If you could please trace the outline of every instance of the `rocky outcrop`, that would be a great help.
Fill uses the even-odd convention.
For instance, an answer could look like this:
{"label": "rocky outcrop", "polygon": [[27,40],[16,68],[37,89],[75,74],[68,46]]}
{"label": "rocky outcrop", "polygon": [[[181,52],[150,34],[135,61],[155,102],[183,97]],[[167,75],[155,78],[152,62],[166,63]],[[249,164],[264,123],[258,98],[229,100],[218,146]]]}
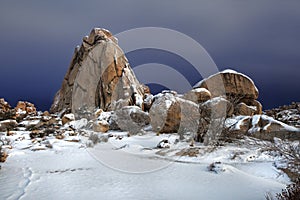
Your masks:
{"label": "rocky outcrop", "polygon": [[8,102],[5,101],[4,98],[1,98],[0,101],[0,120],[11,119],[15,116],[15,110],[11,109],[11,107]]}
{"label": "rocky outcrop", "polygon": [[224,86],[225,92],[228,97],[232,96],[245,98],[256,99],[258,98],[258,90],[251,79],[245,75],[240,73],[238,73],[232,70],[225,70],[221,72],[213,75],[208,78],[201,81],[197,84],[196,83],[195,88],[204,88],[208,89],[211,93],[212,97],[216,97],[221,96],[219,95],[223,93],[219,91],[223,88],[219,85],[215,84],[220,84],[218,80],[220,77],[222,81]]}
{"label": "rocky outcrop", "polygon": [[3,132],[11,130],[17,127],[18,126],[18,122],[17,124],[16,120],[13,120],[10,119],[6,120],[0,121],[0,132]]}
{"label": "rocky outcrop", "polygon": [[118,103],[122,102],[121,107],[129,105],[136,105],[143,108],[144,87],[136,78],[123,52],[117,43],[117,39],[107,30],[99,28],[94,28],[91,32],[89,36],[84,37],[81,46],[76,48],[69,68],[66,74],[60,89],[55,96],[54,101],[51,107],[51,112],[58,112],[64,109],[71,109],[72,113],[79,115],[88,112],[93,112],[95,108],[100,108],[105,111],[110,110],[115,110],[119,105]]}
{"label": "rocky outcrop", "polygon": [[286,124],[266,115],[255,115],[253,116],[239,116],[232,119],[227,119],[227,121],[233,121],[233,123],[229,123],[228,128],[229,126],[229,131],[233,134],[240,133],[244,134],[249,135],[256,138],[266,140],[273,141],[275,137],[283,139],[294,140],[300,140],[300,129]]}
{"label": "rocky outcrop", "polygon": [[265,111],[265,114],[274,118],[275,119],[285,123],[289,125],[295,126],[299,128],[300,128],[300,102],[293,102],[289,105],[286,105],[275,108],[268,110]]}
{"label": "rocky outcrop", "polygon": [[210,91],[212,97],[226,96],[226,99],[230,101],[234,106],[238,105],[240,103],[244,103],[248,106],[255,106],[256,110],[253,114],[262,114],[262,107],[260,103],[256,100],[259,94],[258,90],[253,81],[247,76],[243,74],[236,72],[232,70],[225,70],[221,72],[213,75],[201,81],[195,85],[195,88],[204,88]]}
{"label": "rocky outcrop", "polygon": [[19,120],[29,115],[36,115],[37,113],[35,106],[32,103],[24,101],[20,101],[16,104],[18,105],[14,108],[16,112],[15,118],[18,120]]}

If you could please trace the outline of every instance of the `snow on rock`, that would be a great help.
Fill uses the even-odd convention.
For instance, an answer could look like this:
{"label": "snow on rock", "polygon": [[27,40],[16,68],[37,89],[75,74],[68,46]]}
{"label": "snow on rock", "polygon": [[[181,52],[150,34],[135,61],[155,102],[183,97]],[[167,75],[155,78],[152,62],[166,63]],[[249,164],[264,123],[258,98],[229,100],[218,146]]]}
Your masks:
{"label": "snow on rock", "polygon": [[68,114],[65,114],[62,118],[62,123],[65,124],[71,121],[74,121],[75,119],[75,115],[72,113]]}
{"label": "snow on rock", "polygon": [[16,120],[11,120],[10,119],[6,120],[0,121],[0,132],[4,132],[5,131],[10,130],[18,126],[18,122],[17,124]]}
{"label": "snow on rock", "polygon": [[180,115],[181,110],[180,109],[180,104],[177,100],[175,95],[171,93],[161,93],[159,94],[154,96],[154,100],[149,112],[149,115],[151,119],[151,125],[153,129],[153,131],[163,133],[173,133],[178,131],[180,123],[181,116]]}
{"label": "snow on rock", "polygon": [[85,118],[81,118],[83,119],[72,121],[71,121],[65,124],[65,126],[70,126],[74,129],[78,130],[82,129],[86,127],[88,123],[88,120]]}
{"label": "snow on rock", "polygon": [[182,98],[186,99],[198,104],[201,103],[202,103],[210,99],[211,99],[211,93],[205,88],[196,88],[191,90],[185,94],[184,95]]}
{"label": "snow on rock", "polygon": [[148,113],[143,111],[142,110],[140,107],[134,106],[126,106],[116,111],[115,111],[113,115],[114,115],[114,118],[119,128],[124,131],[128,131],[133,134],[136,134],[141,131],[142,128],[150,123],[150,118]]}
{"label": "snow on rock", "polygon": [[230,130],[237,131],[241,131],[242,133],[246,133],[258,138],[268,140],[273,140],[275,136],[276,137],[283,139],[298,140],[300,139],[300,129],[286,124],[266,115],[256,115],[252,116],[237,116],[226,120],[227,124],[227,127],[230,127]]}
{"label": "snow on rock", "polygon": [[116,38],[108,31],[100,28],[94,28],[86,38],[85,36],[79,49],[76,48],[69,68],[62,83],[61,89],[56,94],[50,111],[54,113],[66,109],[79,116],[83,116],[89,119],[90,117],[88,113],[93,113],[95,108],[100,108],[104,110],[114,110],[115,102],[122,99],[125,106],[130,105],[135,105],[142,106],[142,102],[144,94],[144,89],[135,76],[124,53],[120,47],[118,46]]}
{"label": "snow on rock", "polygon": [[[258,97],[258,90],[253,81],[247,76],[241,73],[239,73],[233,70],[225,70],[221,72],[213,75],[205,79],[204,79],[195,85],[194,88],[204,88],[208,89],[211,93],[213,98],[214,97],[222,95],[222,93],[226,93],[228,95],[241,96],[246,98],[257,99]],[[221,85],[218,84],[223,84],[223,89],[224,87],[225,91],[221,91],[222,89]]]}
{"label": "snow on rock", "polygon": [[93,126],[93,130],[96,132],[100,132],[104,133],[108,131],[109,129],[109,123],[107,121],[103,120],[98,120],[94,122]]}

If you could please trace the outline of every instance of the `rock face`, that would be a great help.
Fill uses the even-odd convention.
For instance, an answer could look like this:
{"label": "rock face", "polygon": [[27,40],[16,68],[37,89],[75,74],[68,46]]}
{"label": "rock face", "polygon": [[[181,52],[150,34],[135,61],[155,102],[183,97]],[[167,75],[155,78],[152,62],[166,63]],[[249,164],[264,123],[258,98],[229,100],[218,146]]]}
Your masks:
{"label": "rock face", "polygon": [[16,121],[17,120],[2,120],[4,121],[0,121],[0,132],[2,132],[6,131],[11,130],[19,125],[18,124]]}
{"label": "rock face", "polygon": [[210,99],[211,99],[211,94],[207,89],[203,88],[196,88],[194,89],[193,89],[184,95],[183,98],[191,101],[198,104],[201,103],[202,103]]}
{"label": "rock face", "polygon": [[299,128],[300,128],[300,102],[293,102],[289,105],[280,106],[280,107],[265,111],[266,115],[273,117],[275,119],[285,123],[289,125],[295,126]]}
{"label": "rock face", "polygon": [[16,119],[18,119],[26,117],[28,115],[36,115],[36,109],[34,105],[35,104],[33,104],[29,102],[19,101],[17,104],[16,108],[15,106],[16,115]]}
{"label": "rock face", "polygon": [[56,94],[51,108],[51,112],[58,112],[64,109],[71,109],[72,113],[79,114],[82,112],[89,111],[93,112],[93,109],[100,108],[106,111],[115,109],[117,101],[122,100],[122,106],[127,105],[135,105],[142,107],[144,95],[144,87],[136,78],[122,50],[117,44],[117,39],[108,31],[104,29],[96,28],[91,31],[90,35],[85,37],[80,47],[76,48],[69,68],[63,81],[61,88]]}
{"label": "rock face", "polygon": [[210,91],[212,97],[222,96],[226,95],[226,99],[230,101],[235,106],[240,103],[244,103],[248,106],[255,106],[256,110],[253,114],[262,114],[262,107],[260,103],[256,100],[259,94],[258,90],[253,81],[247,76],[243,74],[236,72],[232,70],[225,70],[221,72],[211,76],[208,78],[201,81],[195,85],[195,88],[204,88]]}
{"label": "rock face", "polygon": [[153,131],[161,133],[176,133],[178,130],[180,125],[181,115],[181,111],[180,104],[177,100],[175,95],[171,93],[166,93],[164,94],[160,94],[154,97],[154,100],[150,109],[149,114],[149,115],[151,119],[151,124]]}
{"label": "rock face", "polygon": [[182,136],[187,135],[191,136],[197,133],[199,124],[199,116],[200,118],[199,110],[199,106],[195,103],[191,101],[180,98],[174,93],[170,92],[165,92],[165,93],[154,96],[154,101],[150,109],[149,113],[151,120],[151,124],[153,131],[161,133],[178,133]]}
{"label": "rock face", "polygon": [[221,78],[223,82],[226,95],[229,96],[239,97],[253,99],[257,99],[258,97],[258,91],[252,80],[248,77],[240,73],[238,73],[232,70],[225,70],[199,82],[195,87],[198,88],[204,88],[208,89],[211,93],[212,97],[216,97],[220,95],[219,91],[221,87],[218,85],[219,83],[217,79],[221,77]]}
{"label": "rock face", "polygon": [[149,124],[150,122],[150,118],[147,112],[142,111],[141,108],[140,108],[136,106],[126,106],[122,108],[116,111],[115,110],[114,117],[115,121],[120,129],[124,131],[128,131],[132,134],[137,134],[144,126]]}
{"label": "rock face", "polygon": [[229,126],[231,128],[229,129],[234,135],[235,131],[237,133],[241,133],[255,137],[260,139],[273,141],[275,137],[283,139],[294,140],[299,140],[300,138],[300,129],[286,124],[266,115],[256,115],[252,116],[239,116],[235,118],[236,121]]}
{"label": "rock face", "polygon": [[14,110],[12,110],[10,105],[2,98],[0,100],[0,120],[11,119],[15,114]]}
{"label": "rock face", "polygon": [[71,114],[65,114],[62,118],[62,123],[63,125],[67,123],[75,120],[75,118],[74,114],[70,113]]}
{"label": "rock face", "polygon": [[224,98],[220,97],[216,97],[199,105],[199,111],[200,115],[199,122],[199,127],[195,140],[207,143],[207,144],[221,135],[222,130],[224,126],[224,122],[226,118],[232,116],[233,114],[233,104]]}
{"label": "rock face", "polygon": [[102,120],[94,122],[93,127],[93,131],[97,132],[101,132],[104,133],[108,131],[109,129],[109,124],[108,122],[104,120]]}
{"label": "rock face", "polygon": [[237,115],[246,115],[251,116],[255,114],[256,113],[256,109],[258,108],[251,106],[249,106],[242,102],[243,103],[238,103],[240,104],[236,105],[234,112]]}

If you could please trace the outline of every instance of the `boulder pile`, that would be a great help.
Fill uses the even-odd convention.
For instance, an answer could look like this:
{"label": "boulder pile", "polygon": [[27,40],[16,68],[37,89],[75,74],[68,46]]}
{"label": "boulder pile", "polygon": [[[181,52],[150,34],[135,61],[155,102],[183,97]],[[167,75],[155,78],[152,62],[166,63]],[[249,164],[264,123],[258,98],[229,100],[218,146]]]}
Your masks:
{"label": "boulder pile", "polygon": [[[283,117],[285,110],[275,111],[267,111],[268,116],[262,114],[262,105],[258,100],[259,92],[253,81],[247,76],[232,70],[225,70],[202,80],[196,84],[194,88],[184,94],[179,94],[175,91],[163,91],[158,94],[151,94],[150,89],[138,81],[123,52],[117,43],[117,39],[107,30],[95,27],[88,36],[84,37],[81,46],[76,48],[69,68],[62,83],[61,87],[55,96],[50,112],[38,112],[32,103],[20,101],[14,109],[3,99],[0,99],[0,132],[5,132],[12,135],[14,130],[30,131],[31,139],[40,138],[52,135],[59,139],[76,136],[83,129],[104,133],[110,130],[120,130],[128,132],[128,135],[135,134],[143,134],[148,131],[159,133],[179,134],[180,138],[188,141],[209,143],[219,139],[225,133],[231,135],[238,133],[252,136],[262,139],[271,140],[275,137],[294,140],[300,139],[300,129],[286,124],[289,119]],[[299,124],[299,114],[299,104],[295,104],[293,108],[289,109],[289,113],[296,113],[293,117]],[[72,141],[79,140],[73,137]]]}

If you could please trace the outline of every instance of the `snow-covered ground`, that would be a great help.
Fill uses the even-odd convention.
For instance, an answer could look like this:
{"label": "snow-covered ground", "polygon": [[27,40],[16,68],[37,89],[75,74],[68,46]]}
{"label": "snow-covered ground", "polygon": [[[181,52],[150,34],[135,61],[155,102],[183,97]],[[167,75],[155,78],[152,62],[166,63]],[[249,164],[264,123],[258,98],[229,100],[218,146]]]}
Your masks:
{"label": "snow-covered ground", "polygon": [[[80,136],[66,137],[63,141],[50,136],[43,140],[30,140],[28,132],[17,131],[13,136],[3,136],[12,142],[11,146],[4,146],[9,152],[9,157],[0,170],[0,199],[252,199],[265,199],[266,192],[277,193],[290,182],[286,175],[277,170],[273,165],[276,158],[260,152],[256,147],[251,148],[244,146],[238,146],[230,145],[213,149],[197,144],[190,148],[188,143],[178,142],[176,135],[166,135],[162,134],[158,136],[153,133],[149,133],[145,135],[127,137],[127,133],[121,132],[111,132],[103,135],[109,137],[108,142],[102,142],[92,147],[87,148],[88,137]],[[170,148],[156,148],[157,144],[164,139],[168,142],[162,144]],[[190,154],[192,157],[180,153],[193,149],[197,154]]]}
{"label": "snow-covered ground", "polygon": [[[191,148],[188,143],[178,141],[178,136],[163,134],[158,136],[150,131],[145,135],[127,136],[126,132],[110,132],[101,136],[109,138],[107,142],[101,142],[92,147],[86,147],[91,145],[87,135],[67,137],[63,140],[52,137],[31,140],[27,131],[16,131],[13,136],[2,136],[12,141],[11,146],[4,146],[9,153],[7,161],[1,164],[0,177],[0,199],[140,199],[233,199],[248,200],[264,199],[267,192],[275,193],[281,191],[289,182],[288,177],[272,165],[278,158],[263,152],[258,148],[232,144],[216,148],[206,147],[197,143]],[[170,148],[157,148],[157,144],[165,138],[166,142],[161,145]]]}

